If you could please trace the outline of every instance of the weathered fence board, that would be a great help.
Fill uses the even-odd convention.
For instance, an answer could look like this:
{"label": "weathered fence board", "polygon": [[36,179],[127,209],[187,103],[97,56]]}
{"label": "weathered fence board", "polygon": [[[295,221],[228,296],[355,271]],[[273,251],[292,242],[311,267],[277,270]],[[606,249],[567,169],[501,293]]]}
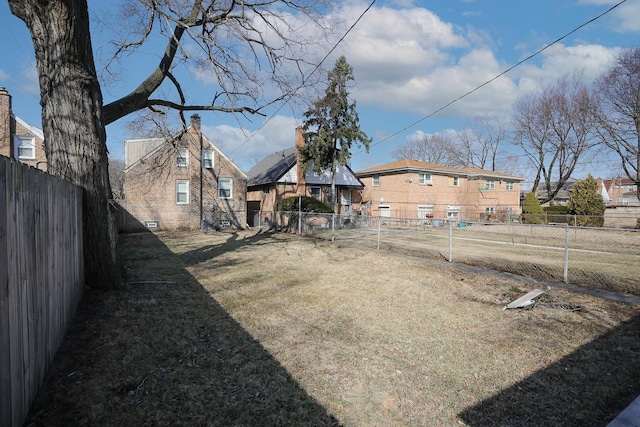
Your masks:
{"label": "weathered fence board", "polygon": [[0,426],[21,426],[28,415],[29,407],[60,344],[80,298],[84,284],[84,271],[82,251],[82,189],[5,157],[0,157],[0,273]]}

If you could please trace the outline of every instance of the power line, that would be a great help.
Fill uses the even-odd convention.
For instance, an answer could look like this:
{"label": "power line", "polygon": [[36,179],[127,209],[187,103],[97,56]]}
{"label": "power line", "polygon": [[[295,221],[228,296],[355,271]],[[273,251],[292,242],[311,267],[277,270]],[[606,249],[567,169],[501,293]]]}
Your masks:
{"label": "power line", "polygon": [[376,2],[378,0],[372,0],[368,7],[363,11],[352,25],[348,29],[344,34],[326,54],[310,73],[302,80],[299,86],[292,90],[284,97],[285,99],[282,103],[270,117],[264,121],[262,125],[252,134],[248,137],[246,141],[233,150],[229,155],[233,154],[245,145],[276,115],[293,96],[298,90],[302,88],[311,76],[317,71],[330,55],[346,37],[360,21]]}
{"label": "power line", "polygon": [[[550,47],[558,43],[569,36],[609,13],[619,6],[626,2],[628,0],[622,0],[597,16],[580,25],[569,32],[553,41],[527,57],[520,61],[483,83],[473,89],[454,99],[443,106],[407,126],[388,136],[370,145],[369,148],[380,144],[415,126],[425,120],[444,110],[453,104],[459,101],[491,83],[514,69],[538,55]],[[361,150],[353,155],[358,155],[366,150]]]}

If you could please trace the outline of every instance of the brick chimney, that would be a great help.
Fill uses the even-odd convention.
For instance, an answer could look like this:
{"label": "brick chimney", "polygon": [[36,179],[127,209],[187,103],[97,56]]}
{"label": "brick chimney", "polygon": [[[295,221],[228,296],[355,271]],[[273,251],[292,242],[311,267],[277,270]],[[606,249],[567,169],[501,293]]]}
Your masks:
{"label": "brick chimney", "polygon": [[190,118],[192,128],[198,133],[200,133],[201,127],[201,119],[199,115],[197,114],[193,114]]}
{"label": "brick chimney", "polygon": [[11,135],[11,119],[12,99],[10,94],[4,87],[0,87],[0,154],[12,158],[13,146]]}
{"label": "brick chimney", "polygon": [[303,127],[297,127],[296,130],[295,140],[296,150],[296,157],[297,179],[297,195],[306,196],[306,186],[305,173],[302,168],[301,156],[297,148],[304,147],[305,143],[303,132]]}

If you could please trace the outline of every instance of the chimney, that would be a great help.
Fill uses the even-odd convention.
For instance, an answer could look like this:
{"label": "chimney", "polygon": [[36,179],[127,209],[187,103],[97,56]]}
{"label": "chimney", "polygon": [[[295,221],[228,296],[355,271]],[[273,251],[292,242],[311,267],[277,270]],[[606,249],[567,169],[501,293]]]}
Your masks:
{"label": "chimney", "polygon": [[11,139],[11,121],[12,99],[10,94],[4,87],[0,87],[0,154],[12,158],[13,146]]}
{"label": "chimney", "polygon": [[190,117],[191,123],[191,125],[194,130],[199,133],[201,129],[201,119],[199,115],[198,114],[194,114]]}
{"label": "chimney", "polygon": [[306,196],[306,186],[305,173],[302,167],[301,155],[298,150],[300,147],[304,147],[305,143],[303,132],[303,127],[297,127],[296,130],[295,142],[296,148],[296,157],[297,179],[297,195]]}

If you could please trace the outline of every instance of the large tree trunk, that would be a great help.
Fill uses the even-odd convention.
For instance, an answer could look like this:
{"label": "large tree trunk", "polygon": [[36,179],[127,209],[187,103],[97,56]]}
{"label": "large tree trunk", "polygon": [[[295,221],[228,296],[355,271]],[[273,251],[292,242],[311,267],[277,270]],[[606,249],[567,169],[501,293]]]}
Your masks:
{"label": "large tree trunk", "polygon": [[104,289],[117,287],[120,283],[120,274],[117,258],[117,233],[115,227],[115,214],[109,204],[110,190],[105,128],[102,115],[103,100],[95,69],[89,27],[87,0],[8,0],[12,13],[24,21],[30,31],[34,45],[41,94],[42,122],[45,139],[48,172],[84,188],[83,215],[85,277],[87,286]]}

